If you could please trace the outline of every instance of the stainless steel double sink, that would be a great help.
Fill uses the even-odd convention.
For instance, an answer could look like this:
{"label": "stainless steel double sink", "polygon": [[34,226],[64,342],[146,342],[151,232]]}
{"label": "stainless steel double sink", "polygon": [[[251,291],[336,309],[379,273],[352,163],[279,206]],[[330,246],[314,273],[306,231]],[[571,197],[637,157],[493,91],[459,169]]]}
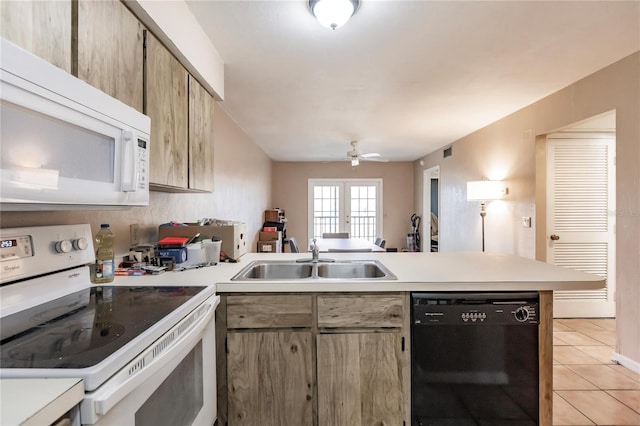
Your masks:
{"label": "stainless steel double sink", "polygon": [[264,260],[266,261],[253,261],[231,279],[233,281],[291,281],[322,280],[397,280],[396,276],[387,269],[383,264],[376,260],[360,260],[325,262],[312,262],[278,261]]}

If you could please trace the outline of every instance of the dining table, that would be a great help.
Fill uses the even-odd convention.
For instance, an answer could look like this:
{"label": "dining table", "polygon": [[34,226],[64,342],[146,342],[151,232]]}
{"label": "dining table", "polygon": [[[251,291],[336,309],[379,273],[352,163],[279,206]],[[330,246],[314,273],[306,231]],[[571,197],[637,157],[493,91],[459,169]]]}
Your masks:
{"label": "dining table", "polygon": [[[369,240],[358,238],[316,238],[315,243],[318,247],[320,252],[385,252],[385,249],[376,245]],[[309,239],[309,251],[311,251],[314,243],[314,239]]]}

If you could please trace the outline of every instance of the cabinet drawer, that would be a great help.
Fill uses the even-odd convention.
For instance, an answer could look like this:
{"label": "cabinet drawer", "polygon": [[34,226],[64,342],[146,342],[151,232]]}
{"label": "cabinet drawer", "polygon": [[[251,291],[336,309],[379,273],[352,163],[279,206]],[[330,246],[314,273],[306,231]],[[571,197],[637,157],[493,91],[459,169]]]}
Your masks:
{"label": "cabinet drawer", "polygon": [[318,327],[402,327],[403,319],[403,297],[399,295],[350,295],[346,296],[318,296],[317,302],[318,306]]}
{"label": "cabinet drawer", "polygon": [[312,295],[255,296],[251,294],[250,296],[227,296],[227,327],[231,329],[236,328],[263,328],[286,327],[312,327]]}

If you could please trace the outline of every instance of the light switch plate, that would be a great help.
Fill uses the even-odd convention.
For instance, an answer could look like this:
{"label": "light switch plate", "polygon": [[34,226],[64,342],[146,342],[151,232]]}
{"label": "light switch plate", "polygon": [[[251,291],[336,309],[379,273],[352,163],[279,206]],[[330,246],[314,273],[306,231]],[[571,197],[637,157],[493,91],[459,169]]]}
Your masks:
{"label": "light switch plate", "polygon": [[531,226],[531,217],[523,217],[522,220],[522,226],[526,228],[530,228]]}

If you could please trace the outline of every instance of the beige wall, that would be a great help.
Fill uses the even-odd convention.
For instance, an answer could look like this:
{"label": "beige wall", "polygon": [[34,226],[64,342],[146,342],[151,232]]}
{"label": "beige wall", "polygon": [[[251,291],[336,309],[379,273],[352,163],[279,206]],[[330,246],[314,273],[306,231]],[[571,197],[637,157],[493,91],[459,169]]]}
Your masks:
{"label": "beige wall", "polygon": [[90,223],[95,235],[101,223],[110,223],[116,236],[116,253],[120,256],[128,252],[129,238],[129,224],[136,223],[140,224],[142,241],[154,242],[157,238],[157,226],[168,221],[193,221],[199,218],[206,217],[242,221],[246,223],[249,249],[255,251],[256,242],[253,238],[262,225],[263,211],[271,205],[271,161],[263,151],[257,147],[217,104],[215,113],[214,126],[214,192],[203,194],[197,193],[181,194],[150,192],[150,203],[148,207],[114,211],[96,210],[47,212],[0,212],[0,226],[4,228],[9,227],[79,223]]}
{"label": "beige wall", "polygon": [[[415,206],[422,209],[422,170],[440,164],[441,199],[440,242],[442,251],[479,250],[480,232],[479,206],[466,200],[466,181],[485,177],[491,179],[505,179],[510,190],[507,199],[489,204],[486,227],[488,251],[500,251],[532,258],[536,255],[536,234],[540,235],[537,244],[544,244],[544,210],[535,205],[544,206],[544,198],[536,198],[536,194],[544,193],[539,187],[544,184],[544,177],[536,174],[536,161],[544,162],[544,152],[539,143],[536,151],[536,139],[555,130],[611,110],[616,111],[617,157],[617,234],[616,238],[617,264],[617,352],[640,364],[640,248],[640,128],[640,53],[635,53],[511,115],[465,137],[452,144],[453,156],[444,159],[440,150],[423,158],[424,166],[415,161]],[[521,228],[522,216],[533,216],[533,229]]]}
{"label": "beige wall", "polygon": [[302,251],[306,249],[307,233],[308,203],[307,199],[308,179],[313,178],[348,178],[352,179],[365,178],[383,178],[383,237],[387,240],[386,247],[396,247],[400,249],[406,247],[406,234],[411,231],[410,216],[414,212],[413,199],[413,166],[411,162],[392,162],[388,163],[370,162],[363,162],[357,167],[353,168],[348,161],[327,163],[317,162],[273,162],[272,196],[273,206],[285,209],[287,220],[287,236],[296,238]]}

